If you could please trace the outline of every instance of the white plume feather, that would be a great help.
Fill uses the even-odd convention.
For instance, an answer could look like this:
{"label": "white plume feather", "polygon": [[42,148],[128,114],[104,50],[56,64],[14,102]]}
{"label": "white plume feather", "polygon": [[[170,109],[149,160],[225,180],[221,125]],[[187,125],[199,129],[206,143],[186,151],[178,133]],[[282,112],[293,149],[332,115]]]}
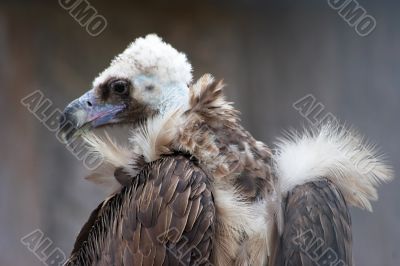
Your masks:
{"label": "white plume feather", "polygon": [[391,168],[384,164],[380,156],[376,152],[373,145],[366,144],[360,136],[354,132],[343,127],[335,126],[330,124],[321,127],[319,130],[311,131],[300,134],[294,132],[290,134],[288,138],[283,138],[279,140],[274,158],[275,165],[275,169],[281,184],[281,189],[283,193],[289,191],[298,185],[323,178],[326,178],[338,186],[349,204],[365,209],[372,210],[370,200],[377,200],[376,186],[381,182],[385,182],[391,180],[393,176]]}

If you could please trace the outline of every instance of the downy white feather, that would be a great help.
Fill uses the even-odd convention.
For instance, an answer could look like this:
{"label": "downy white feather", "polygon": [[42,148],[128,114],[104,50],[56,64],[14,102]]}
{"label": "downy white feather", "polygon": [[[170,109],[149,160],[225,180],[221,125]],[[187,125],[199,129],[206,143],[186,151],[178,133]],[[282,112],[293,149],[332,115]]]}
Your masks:
{"label": "downy white feather", "polygon": [[295,132],[289,133],[289,137],[279,139],[276,152],[274,156],[275,170],[280,182],[282,193],[288,192],[296,186],[323,178],[327,178],[340,188],[348,204],[372,211],[370,200],[377,200],[376,186],[381,182],[385,182],[391,180],[393,176],[391,168],[386,165],[375,150],[373,145],[368,144],[357,134],[351,130],[331,124],[321,126],[320,130],[307,131],[302,134]]}

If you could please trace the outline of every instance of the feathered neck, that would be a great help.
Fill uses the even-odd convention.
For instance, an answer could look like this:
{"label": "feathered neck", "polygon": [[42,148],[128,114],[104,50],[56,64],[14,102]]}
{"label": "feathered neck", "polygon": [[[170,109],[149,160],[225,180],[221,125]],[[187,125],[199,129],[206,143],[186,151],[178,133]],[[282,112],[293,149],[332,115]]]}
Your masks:
{"label": "feathered neck", "polygon": [[[210,171],[215,178],[231,177],[242,172],[251,159],[261,159],[263,164],[269,161],[271,154],[269,149],[262,143],[254,140],[240,125],[240,121],[238,117],[239,112],[232,107],[231,103],[226,101],[222,90],[224,86],[221,81],[215,81],[211,75],[206,74],[190,87],[189,108],[178,107],[148,119],[139,126],[133,129],[129,138],[130,147],[123,147],[119,145],[107,135],[104,139],[97,137],[93,134],[88,134],[84,137],[94,151],[104,158],[105,165],[112,169],[122,168],[132,176],[136,175],[141,163],[154,161],[165,155],[179,151],[187,153],[193,156]],[[258,166],[255,168],[265,170],[264,167]],[[94,176],[98,178],[98,173]]]}
{"label": "feathered neck", "polygon": [[190,93],[189,106],[188,110],[177,109],[148,120],[144,125],[133,132],[131,139],[132,146],[135,147],[135,152],[144,156],[147,162],[157,160],[160,156],[178,151],[187,153],[197,158],[212,174],[216,179],[241,173],[248,162],[246,159],[261,159],[264,164],[271,158],[270,150],[263,144],[253,139],[251,135],[241,127],[238,116],[239,112],[232,107],[231,103],[226,101],[222,90],[224,86],[222,81],[215,81],[211,75],[206,74],[191,86]]}

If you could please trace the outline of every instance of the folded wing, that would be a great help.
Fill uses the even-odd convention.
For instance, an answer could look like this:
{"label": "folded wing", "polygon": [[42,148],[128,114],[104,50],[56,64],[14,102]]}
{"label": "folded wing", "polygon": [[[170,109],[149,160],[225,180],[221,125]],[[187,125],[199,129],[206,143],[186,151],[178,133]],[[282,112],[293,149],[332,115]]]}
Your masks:
{"label": "folded wing", "polygon": [[192,161],[181,155],[165,157],[147,165],[133,181],[129,186],[124,187],[121,191],[102,203],[93,213],[79,235],[70,258],[65,265],[178,265],[180,261],[186,265],[204,265],[209,263],[212,248],[215,212],[213,200],[210,188],[209,176]]}
{"label": "folded wing", "polygon": [[291,191],[288,194],[283,207],[284,223],[284,230],[277,247],[277,251],[275,261],[272,265],[295,265],[299,266],[312,265],[352,265],[352,246],[351,223],[350,215],[348,207],[342,194],[333,183],[325,179],[307,183],[296,187]]}

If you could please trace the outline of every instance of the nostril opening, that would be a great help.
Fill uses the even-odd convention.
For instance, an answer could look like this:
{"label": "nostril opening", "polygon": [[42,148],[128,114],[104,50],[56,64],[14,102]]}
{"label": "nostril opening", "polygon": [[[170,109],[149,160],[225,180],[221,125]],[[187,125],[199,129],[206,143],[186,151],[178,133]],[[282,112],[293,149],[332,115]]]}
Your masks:
{"label": "nostril opening", "polygon": [[92,103],[89,101],[87,101],[87,105],[90,107],[92,107]]}

